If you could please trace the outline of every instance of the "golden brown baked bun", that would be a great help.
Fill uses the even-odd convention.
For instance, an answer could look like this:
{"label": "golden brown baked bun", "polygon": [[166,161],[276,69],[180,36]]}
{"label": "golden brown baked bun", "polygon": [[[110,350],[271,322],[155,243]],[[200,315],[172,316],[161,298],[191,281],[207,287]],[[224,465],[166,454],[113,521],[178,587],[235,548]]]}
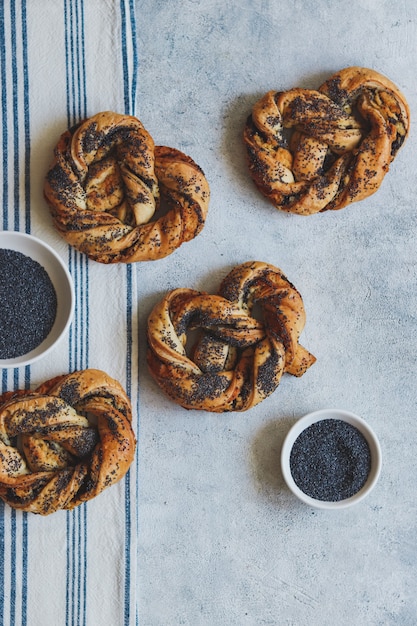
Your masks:
{"label": "golden brown baked bun", "polygon": [[[284,372],[301,377],[316,359],[297,342],[305,324],[305,311],[300,294],[277,267],[260,262],[247,262],[233,269],[222,282],[218,296],[184,288],[172,290],[155,306],[148,319],[148,346],[147,359],[150,373],[164,392],[175,402],[188,409],[198,409],[215,412],[244,411],[259,403],[276,389]],[[186,352],[187,332],[198,329],[202,332],[191,357]],[[255,304],[260,310],[264,321],[259,321],[250,315]]]}
{"label": "golden brown baked bun", "polygon": [[131,403],[121,385],[101,370],[88,369],[48,380],[34,391],[22,390],[7,392],[0,396],[0,497],[13,508],[44,515],[50,514],[60,509],[71,509],[96,496],[106,488],[120,480],[126,473],[134,457],[136,442],[131,423]]}
{"label": "golden brown baked bun", "polygon": [[[106,263],[148,261],[162,258],[170,254],[183,243],[196,237],[203,228],[207,213],[210,193],[208,183],[201,169],[192,159],[176,149],[154,145],[153,139],[136,117],[111,112],[101,112],[62,134],[54,151],[54,159],[45,179],[44,194],[50,208],[55,227],[68,243],[95,261]],[[160,207],[160,218],[153,219]]]}
{"label": "golden brown baked bun", "polygon": [[[407,136],[409,129],[409,107],[403,95],[390,80],[373,70],[359,67],[349,67],[335,74],[316,90],[295,88],[284,92],[270,91],[255,104],[244,129],[244,136],[250,173],[257,187],[278,209],[304,216],[327,210],[337,210],[371,195],[378,189],[391,163]],[[288,144],[284,132],[293,132]]]}

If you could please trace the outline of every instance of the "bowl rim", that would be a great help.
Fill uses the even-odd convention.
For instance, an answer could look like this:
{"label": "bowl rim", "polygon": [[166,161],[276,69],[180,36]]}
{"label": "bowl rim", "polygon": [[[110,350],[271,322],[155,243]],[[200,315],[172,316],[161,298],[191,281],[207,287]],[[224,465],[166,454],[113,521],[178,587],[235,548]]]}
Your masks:
{"label": "bowl rim", "polygon": [[[297,420],[289,430],[284,440],[281,451],[281,470],[285,481],[290,491],[306,504],[316,508],[325,509],[341,509],[349,507],[362,501],[374,488],[379,478],[382,465],[382,454],[380,444],[375,432],[366,420],[354,413],[340,409],[321,409],[307,414]],[[336,502],[319,500],[305,494],[298,486],[293,479],[290,468],[290,456],[292,448],[298,436],[307,428],[313,424],[326,419],[336,419],[341,420],[356,427],[368,441],[371,454],[371,469],[365,484],[357,493],[350,497]]]}
{"label": "bowl rim", "polygon": [[[58,302],[57,316],[51,330],[43,341],[31,351],[17,357],[6,359],[0,359],[0,369],[12,369],[29,365],[47,356],[56,346],[66,333],[72,321],[75,308],[75,290],[71,274],[59,254],[45,241],[31,234],[18,231],[10,231],[3,229],[0,233],[0,249],[10,249],[21,253],[31,258],[41,264],[47,272],[57,294]],[[64,318],[61,314],[59,293],[64,290],[67,294]],[[58,283],[56,276],[51,276],[52,270],[59,273],[61,280],[65,279],[66,284]],[[62,328],[58,331],[55,326],[63,321]],[[35,254],[34,250],[30,250],[30,245],[39,251],[39,255]],[[47,259],[47,263],[40,261],[40,257]],[[58,332],[57,337],[53,339],[54,332]]]}

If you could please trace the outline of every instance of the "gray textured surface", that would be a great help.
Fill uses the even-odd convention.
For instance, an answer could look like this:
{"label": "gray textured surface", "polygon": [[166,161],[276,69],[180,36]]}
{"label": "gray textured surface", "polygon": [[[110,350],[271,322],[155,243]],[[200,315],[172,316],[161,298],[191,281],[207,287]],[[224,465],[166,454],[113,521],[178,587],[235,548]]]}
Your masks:
{"label": "gray textured surface", "polygon": [[[408,98],[412,114],[416,104],[417,6],[412,0],[395,3],[366,0],[349,2],[188,0],[183,2],[137,1],[140,70],[137,114],[157,142],[184,150],[201,165],[210,183],[212,195],[209,216],[201,235],[164,260],[138,266],[141,357],[140,406],[139,612],[142,626],[318,625],[322,626],[411,625],[417,624],[416,473],[416,213],[415,188],[417,156],[414,128],[377,194],[341,211],[303,218],[278,212],[261,197],[247,175],[241,137],[243,125],[253,103],[267,90],[317,86],[337,70],[354,64],[373,68],[391,78]],[[215,291],[221,278],[235,265],[254,258],[279,266],[302,293],[308,317],[301,342],[317,356],[317,362],[300,380],[285,376],[278,390],[259,406],[244,414],[215,415],[181,409],[164,397],[148,375],[144,359],[146,314],[166,290],[180,286]],[[309,411],[332,406],[356,412],[370,422],[379,437],[384,457],[381,478],[372,495],[357,507],[337,513],[313,511],[295,500],[284,485],[279,468],[279,451],[286,432],[296,418]]]}

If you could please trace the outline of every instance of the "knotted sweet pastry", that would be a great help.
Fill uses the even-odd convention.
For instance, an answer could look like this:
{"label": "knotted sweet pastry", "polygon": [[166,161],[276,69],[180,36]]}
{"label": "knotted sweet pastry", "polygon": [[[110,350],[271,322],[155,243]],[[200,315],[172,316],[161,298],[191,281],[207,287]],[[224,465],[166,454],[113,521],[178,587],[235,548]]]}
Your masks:
{"label": "knotted sweet pastry", "polygon": [[55,227],[67,242],[93,260],[104,263],[147,261],[160,259],[170,254],[184,242],[192,240],[203,228],[207,213],[210,193],[208,183],[200,167],[188,156],[173,148],[155,146],[152,138],[137,118],[112,112],[101,112],[62,134],[54,151],[54,160],[47,174],[44,186],[44,194],[50,208]]}
{"label": "knotted sweet pastry", "polygon": [[[244,129],[244,136],[250,173],[257,187],[278,209],[302,215],[310,215],[321,211],[341,209],[351,203],[362,200],[377,191],[391,163],[407,136],[409,128],[409,107],[403,95],[391,81],[375,71],[359,67],[349,67],[333,75],[317,90],[296,88],[282,92],[270,91],[255,104]],[[291,133],[288,144],[284,133]]]}
{"label": "knotted sweet pastry", "polygon": [[47,515],[61,509],[71,509],[92,498],[121,479],[126,473],[133,459],[136,443],[131,423],[131,403],[121,385],[102,371],[89,369],[48,380],[34,391],[20,390],[7,392],[0,396],[0,497],[12,507],[24,511]]}
{"label": "knotted sweet pastry", "polygon": [[[261,262],[247,262],[233,269],[222,282],[218,295],[182,288],[172,290],[155,306],[148,319],[148,343],[147,360],[150,373],[164,392],[175,402],[188,409],[200,409],[213,412],[244,411],[254,406],[270,395],[277,387],[284,372],[301,377],[314,362],[315,357],[299,344],[299,337],[305,325],[305,312],[301,295],[277,267]],[[188,356],[187,331],[201,331],[190,357]],[[255,305],[259,309],[262,322],[251,316]]]}

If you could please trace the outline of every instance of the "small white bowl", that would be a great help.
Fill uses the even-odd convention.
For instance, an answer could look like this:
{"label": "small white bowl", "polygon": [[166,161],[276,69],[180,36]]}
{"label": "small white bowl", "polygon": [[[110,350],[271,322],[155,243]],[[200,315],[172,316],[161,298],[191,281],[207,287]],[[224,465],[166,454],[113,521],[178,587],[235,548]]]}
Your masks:
{"label": "small white bowl", "polygon": [[[371,492],[378,480],[381,469],[382,458],[380,445],[375,433],[364,419],[352,413],[337,409],[325,409],[310,413],[301,418],[291,427],[284,441],[281,453],[281,468],[285,482],[291,491],[303,502],[313,507],[323,509],[342,509],[356,504],[362,500]],[[300,434],[307,428],[320,421],[330,419],[340,420],[355,427],[364,436],[368,443],[371,457],[371,464],[369,473],[365,483],[362,488],[350,497],[336,501],[319,500],[304,493],[296,483],[290,470],[290,457],[293,446]]]}
{"label": "small white bowl", "polygon": [[35,348],[29,352],[14,358],[0,359],[0,368],[14,368],[28,365],[46,356],[52,350],[65,334],[69,327],[73,318],[75,302],[75,295],[73,283],[70,273],[60,257],[49,245],[34,236],[14,231],[0,231],[0,248],[18,252],[30,258],[40,264],[46,271],[55,289],[57,300],[57,309],[54,323],[47,337]]}

